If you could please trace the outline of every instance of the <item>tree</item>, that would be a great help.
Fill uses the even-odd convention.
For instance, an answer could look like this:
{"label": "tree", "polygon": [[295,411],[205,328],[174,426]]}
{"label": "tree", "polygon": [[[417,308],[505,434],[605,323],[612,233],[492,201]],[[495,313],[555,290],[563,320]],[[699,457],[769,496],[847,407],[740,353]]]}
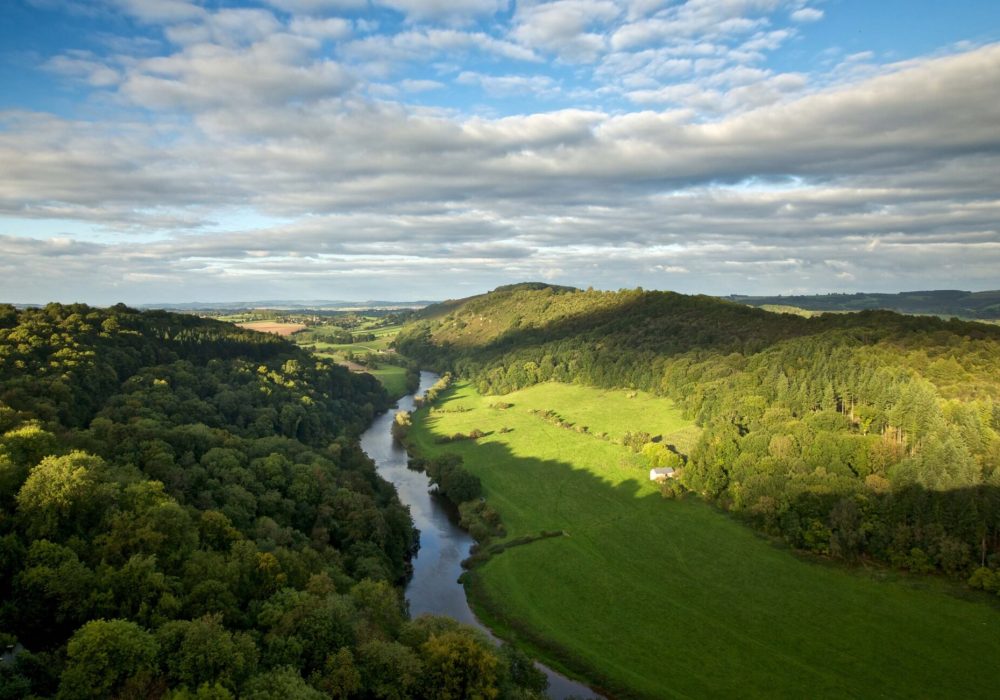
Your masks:
{"label": "tree", "polygon": [[257,649],[251,637],[244,633],[232,633],[223,626],[221,614],[211,614],[192,621],[173,621],[162,626],[156,633],[170,680],[174,683],[196,688],[205,683],[219,683],[231,690],[236,690],[242,681],[253,672],[257,662]]}
{"label": "tree", "polygon": [[59,700],[70,700],[112,697],[130,680],[142,681],[142,676],[152,677],[156,670],[155,660],[158,649],[157,643],[151,634],[132,622],[117,619],[107,620],[100,619],[89,622],[79,629],[70,640],[67,649],[68,662],[61,679],[58,694]]}
{"label": "tree", "polygon": [[498,657],[489,643],[473,633],[462,630],[443,633],[431,636],[420,648],[425,668],[421,683],[424,698],[441,700],[490,700],[499,696],[500,665]]}
{"label": "tree", "polygon": [[35,538],[54,537],[61,534],[82,533],[93,527],[112,500],[116,489],[105,481],[108,470],[102,458],[79,451],[74,451],[67,455],[47,457],[31,470],[26,481],[17,494],[17,501],[19,513],[26,523],[29,534]]}
{"label": "tree", "polygon": [[319,691],[309,686],[296,669],[289,666],[283,666],[254,676],[248,681],[240,696],[242,700],[325,700],[326,696]]}
{"label": "tree", "polygon": [[832,555],[851,561],[855,559],[863,547],[865,534],[863,526],[861,513],[856,502],[853,498],[842,498],[830,512],[830,550]]}
{"label": "tree", "polygon": [[389,642],[375,639],[358,646],[358,665],[368,696],[381,700],[404,700],[413,696],[413,691],[422,677],[423,667],[419,658],[413,650],[397,642]]}
{"label": "tree", "polygon": [[322,673],[317,673],[312,677],[313,685],[335,700],[346,700],[355,696],[362,687],[362,677],[355,664],[353,655],[349,649],[345,647],[332,654],[328,655]]}

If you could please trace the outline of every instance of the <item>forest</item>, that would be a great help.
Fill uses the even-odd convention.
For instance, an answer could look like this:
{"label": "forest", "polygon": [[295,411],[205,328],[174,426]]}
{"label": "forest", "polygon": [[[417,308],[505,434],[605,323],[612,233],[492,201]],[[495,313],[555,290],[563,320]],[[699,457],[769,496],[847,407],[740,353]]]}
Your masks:
{"label": "forest", "polygon": [[677,484],[726,509],[761,531],[805,551],[850,562],[873,561],[918,573],[940,572],[1000,594],[1000,329],[983,324],[878,311],[805,317],[774,313],[715,298],[636,290],[609,292],[526,284],[504,287],[485,295],[430,307],[398,337],[396,347],[407,356],[471,382],[483,394],[503,394],[547,381],[641,390],[671,398],[702,428],[699,440],[682,458]]}
{"label": "forest", "polygon": [[897,294],[871,293],[778,296],[774,297],[764,297],[733,295],[728,299],[753,306],[766,306],[773,305],[794,307],[814,311],[835,311],[890,310],[902,313],[932,315],[994,321],[1000,318],[1000,290],[973,292],[958,290],[932,290],[927,291],[902,292]]}
{"label": "forest", "polygon": [[409,513],[358,446],[357,435],[389,403],[385,392],[371,375],[353,373],[275,336],[243,330],[226,323],[164,312],[52,304],[39,309],[0,308],[0,697],[226,699],[231,697],[292,700],[320,698],[540,698],[547,681],[523,655],[447,618],[408,618],[401,590],[418,538]]}

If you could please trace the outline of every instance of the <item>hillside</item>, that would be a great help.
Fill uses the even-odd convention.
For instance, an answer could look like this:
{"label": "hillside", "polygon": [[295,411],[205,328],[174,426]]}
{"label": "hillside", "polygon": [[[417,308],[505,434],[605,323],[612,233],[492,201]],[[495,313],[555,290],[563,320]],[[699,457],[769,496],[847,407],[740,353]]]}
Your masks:
{"label": "hillside", "polygon": [[540,698],[541,685],[526,659],[511,649],[497,649],[477,632],[444,618],[407,619],[400,588],[418,540],[409,513],[358,446],[356,436],[389,401],[377,380],[317,358],[278,337],[186,315],[53,304],[32,310],[0,305],[0,649],[0,698],[205,698],[444,697],[456,683],[493,697]]}
{"label": "hillside", "polygon": [[[987,596],[951,595],[958,588],[947,581],[893,574],[880,567],[819,566],[813,557],[797,557],[695,497],[663,499],[660,485],[647,479],[649,456],[665,457],[664,444],[687,452],[699,434],[670,399],[632,390],[612,390],[550,381],[499,397],[482,395],[466,383],[459,381],[413,415],[407,438],[409,449],[428,463],[457,461],[481,484],[485,505],[476,497],[461,507],[462,518],[479,541],[473,567],[462,576],[478,616],[497,634],[529,646],[545,663],[578,675],[613,698],[885,698],[990,698],[1000,678],[1000,670],[981,661],[1000,651],[1000,617]],[[662,438],[636,453],[634,437],[640,434]],[[481,434],[480,438],[454,440],[454,435]],[[444,475],[441,487],[453,491]]]}
{"label": "hillside", "polygon": [[904,291],[896,294],[870,293],[778,296],[769,297],[734,295],[728,299],[753,306],[784,306],[813,311],[828,312],[858,311],[879,309],[911,314],[934,315],[967,319],[994,320],[1000,319],[1000,290],[994,291],[971,292],[958,290]]}
{"label": "hillside", "polygon": [[602,387],[639,389],[670,397],[703,428],[702,437],[687,455],[679,482],[796,547],[850,561],[871,557],[913,571],[942,571],[993,591],[1000,589],[1000,435],[1000,330],[979,324],[875,311],[808,318],[776,314],[719,299],[639,290],[608,292],[516,287],[425,310],[428,318],[405,329],[396,344],[404,354],[468,380],[483,393],[505,393],[550,380]]}

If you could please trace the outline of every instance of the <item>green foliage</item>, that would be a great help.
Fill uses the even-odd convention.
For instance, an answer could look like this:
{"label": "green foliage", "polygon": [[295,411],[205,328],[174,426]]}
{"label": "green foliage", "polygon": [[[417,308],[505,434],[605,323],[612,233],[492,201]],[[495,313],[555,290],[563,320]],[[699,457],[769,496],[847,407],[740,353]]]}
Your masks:
{"label": "green foliage", "polygon": [[[0,663],[0,697],[109,697],[223,700],[230,698],[413,697],[422,664],[419,652],[396,641],[405,624],[400,588],[417,541],[409,514],[357,445],[356,435],[389,401],[376,381],[305,353],[284,340],[189,316],[115,308],[52,305],[21,312],[0,307],[0,629],[2,646],[18,645],[13,663]],[[360,673],[381,663],[387,668],[381,677]]]}
{"label": "green foliage", "polygon": [[77,450],[67,455],[47,457],[32,469],[17,495],[17,506],[30,538],[43,538],[71,534],[84,534],[113,502],[116,496],[114,485],[107,483],[107,467],[101,458]]}
{"label": "green foliage", "polygon": [[767,297],[732,296],[733,300],[760,307],[778,306],[772,310],[797,313],[810,313],[804,309],[820,312],[827,311],[845,312],[872,309],[887,309],[903,313],[936,315],[975,319],[1000,319],[1000,291],[971,292],[956,290],[936,290],[929,291],[903,292],[896,294],[863,293]]}
{"label": "green foliage", "polygon": [[442,700],[491,700],[499,696],[500,664],[496,652],[487,640],[465,631],[451,631],[433,635],[419,647],[425,662],[421,683],[424,697]]}
{"label": "green foliage", "polygon": [[394,439],[399,442],[404,441],[409,430],[412,424],[412,420],[411,413],[407,411],[399,411],[395,414],[393,423],[391,427],[391,432]]}
{"label": "green foliage", "polygon": [[[1000,652],[1000,619],[990,602],[938,578],[914,578],[875,566],[847,568],[796,555],[694,497],[664,500],[643,459],[620,443],[626,430],[662,436],[659,444],[679,446],[692,428],[672,399],[549,382],[508,395],[513,408],[500,412],[470,385],[457,382],[439,406],[465,411],[416,412],[409,443],[427,459],[458,453],[465,468],[481,479],[486,503],[502,517],[508,534],[481,548],[490,555],[463,576],[477,615],[501,636],[518,641],[551,665],[580,674],[615,697],[797,697],[806,695],[913,697],[991,697],[1000,680],[1000,671],[982,660]],[[963,492],[932,492],[914,487],[874,498],[865,492],[847,502],[838,494],[802,500],[794,510],[773,502],[774,526],[796,531],[803,542],[848,558],[862,543],[895,542],[913,570],[944,566],[956,548],[943,545],[938,522],[964,523],[975,532],[976,522]],[[434,438],[479,425],[492,434],[482,440],[439,445]],[[531,410],[555,411],[568,422],[592,426],[589,434],[554,428]],[[763,442],[778,458],[798,447],[794,439]],[[900,529],[879,512],[922,514]],[[401,643],[420,646],[436,629],[422,635],[409,628],[400,635]],[[735,427],[727,436],[735,446],[744,438]],[[500,424],[514,427],[509,433],[499,433]],[[613,440],[595,438],[606,431]]]}
{"label": "green foliage", "polygon": [[295,668],[288,666],[283,666],[257,675],[249,681],[240,697],[246,700],[325,700],[326,696],[321,692],[312,687],[306,682]]}
{"label": "green foliage", "polygon": [[[671,397],[703,429],[691,445],[657,447],[657,434],[629,426],[615,436],[652,466],[680,467],[680,485],[736,513],[755,526],[798,547],[851,560],[914,561],[908,552],[915,547],[925,554],[931,568],[965,578],[977,564],[1000,566],[1000,498],[991,490],[1000,485],[1000,330],[979,324],[874,311],[806,317],[774,314],[721,300],[638,290],[608,292],[567,290],[534,286],[506,288],[434,309],[402,331],[396,343],[403,353],[471,381],[483,394],[503,394],[540,383],[567,382]],[[842,500],[868,503],[863,536],[831,536],[829,522]],[[562,428],[595,433],[593,417],[579,414],[568,420],[547,406],[538,410],[539,417]],[[931,492],[921,498],[909,494],[914,487]]]}
{"label": "green foliage", "polygon": [[451,453],[427,461],[424,466],[431,482],[437,486],[441,494],[457,505],[479,498],[482,493],[482,487],[479,478],[464,468],[461,456]]}
{"label": "green foliage", "polygon": [[155,659],[158,648],[153,636],[134,623],[123,620],[102,620],[89,621],[77,631],[69,641],[67,652],[68,662],[62,677],[58,697],[67,700],[110,697],[121,691],[129,681],[134,681],[141,686],[144,677],[150,678],[155,670]]}
{"label": "green foliage", "polygon": [[452,379],[450,374],[446,373],[425,392],[423,396],[415,397],[414,402],[415,406],[419,408],[423,406],[430,406],[434,404],[451,383]]}
{"label": "green foliage", "polygon": [[470,500],[459,505],[460,521],[461,526],[479,543],[484,543],[495,537],[503,537],[506,533],[499,513],[484,500]]}
{"label": "green foliage", "polygon": [[257,648],[252,639],[244,633],[232,633],[224,627],[221,614],[216,613],[193,620],[175,620],[162,625],[157,632],[163,665],[169,669],[168,680],[174,684],[195,688],[211,683],[216,683],[231,691],[236,689],[253,671],[257,664]]}

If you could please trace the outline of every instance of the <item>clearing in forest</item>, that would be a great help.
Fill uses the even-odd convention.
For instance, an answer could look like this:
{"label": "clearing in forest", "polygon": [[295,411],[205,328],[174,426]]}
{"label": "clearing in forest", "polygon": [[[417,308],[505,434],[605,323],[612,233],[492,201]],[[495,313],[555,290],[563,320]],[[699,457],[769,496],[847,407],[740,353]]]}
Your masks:
{"label": "clearing in forest", "polygon": [[[853,570],[797,557],[692,496],[680,501],[663,499],[638,456],[614,441],[629,431],[643,431],[685,450],[697,439],[697,432],[669,400],[636,393],[548,383],[503,396],[481,396],[468,385],[456,385],[435,408],[418,411],[409,437],[418,451],[430,455],[456,451],[482,480],[487,500],[502,513],[509,539],[559,529],[567,534],[508,549],[473,571],[472,604],[487,623],[505,637],[515,638],[554,666],[578,674],[623,698],[712,697],[824,698],[861,697],[993,697],[1000,684],[1000,667],[987,660],[1000,657],[1000,612],[982,596],[955,597],[952,584],[933,578],[911,578],[881,570]],[[439,444],[437,438],[478,429],[487,433],[485,438]]]}

